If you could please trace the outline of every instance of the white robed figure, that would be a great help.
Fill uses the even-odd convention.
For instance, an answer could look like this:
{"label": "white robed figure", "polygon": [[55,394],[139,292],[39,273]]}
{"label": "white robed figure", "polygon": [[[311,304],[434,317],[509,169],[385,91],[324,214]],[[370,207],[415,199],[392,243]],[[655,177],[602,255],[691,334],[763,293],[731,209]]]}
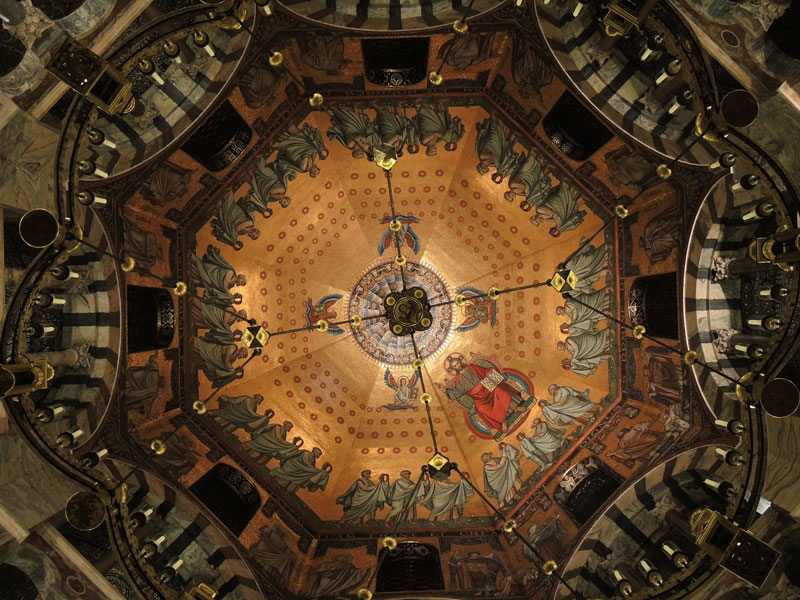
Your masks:
{"label": "white robed figure", "polygon": [[204,301],[213,303],[223,308],[227,308],[236,302],[235,296],[230,290],[235,286],[244,286],[247,280],[245,274],[237,274],[229,262],[222,256],[219,248],[209,245],[206,252],[201,259],[192,254],[190,266],[193,283],[205,288]]}
{"label": "white robed figure", "polygon": [[563,426],[569,425],[589,412],[595,409],[598,405],[589,399],[590,389],[580,392],[568,386],[559,386],[552,383],[547,389],[553,396],[553,404],[542,403],[542,414],[551,424]]}
{"label": "white robed figure", "polygon": [[[255,451],[265,457],[267,461],[274,458],[279,460],[282,463],[300,453],[300,449],[295,441],[286,441],[287,435],[293,428],[293,424],[289,421],[284,421],[282,424],[272,423],[265,426],[251,435],[251,440],[242,444],[246,449]],[[298,437],[296,441],[300,441]]]}
{"label": "white robed figure", "polygon": [[341,519],[341,523],[364,523],[375,518],[377,511],[382,509],[389,499],[388,477],[382,475],[378,483],[374,482],[370,479],[371,471],[365,470],[361,472],[361,477],[354,482],[347,491],[336,499],[336,503],[343,506],[344,513]]}
{"label": "white robed figure", "polygon": [[542,203],[536,207],[536,212],[530,219],[532,224],[538,226],[546,220],[554,221],[554,226],[549,229],[550,236],[557,237],[563,233],[575,229],[581,225],[587,212],[580,209],[581,205],[580,197],[573,189],[562,182],[551,189]]}
{"label": "white robed figure", "polygon": [[577,333],[594,329],[596,324],[605,318],[601,312],[605,312],[609,306],[609,291],[607,287],[593,292],[581,295],[579,299],[582,304],[571,298],[566,299],[564,306],[556,306],[557,315],[566,315],[569,320],[569,324],[562,324],[560,328],[563,333]]}
{"label": "white robed figure", "polygon": [[275,411],[269,410],[263,415],[258,413],[257,409],[263,400],[263,396],[258,393],[251,396],[236,396],[220,395],[219,400],[219,408],[207,411],[208,413],[220,419],[237,428],[241,428],[254,435],[269,424]]}
{"label": "white robed figure", "polygon": [[491,452],[482,453],[481,458],[484,464],[484,485],[487,496],[496,498],[500,506],[507,504],[521,487],[521,471],[518,456],[520,450],[504,442],[500,444],[501,456],[495,458]]}
{"label": "white robed figure", "polygon": [[390,487],[388,500],[391,505],[391,509],[386,518],[386,523],[393,523],[400,519],[404,508],[406,512],[404,520],[412,520],[417,518],[417,512],[416,505],[421,501],[425,494],[427,486],[421,485],[418,488],[415,483],[411,478],[411,471],[407,470],[403,470],[400,474],[400,478],[393,482]]}
{"label": "white robed figure", "polygon": [[595,373],[601,361],[610,359],[610,332],[607,328],[599,331],[586,331],[568,336],[564,342],[559,341],[556,348],[560,351],[566,351],[570,353],[572,359],[563,359],[562,364],[563,368],[574,372],[579,375],[586,377]]}
{"label": "white robed figure", "polygon": [[537,207],[546,199],[547,193],[551,188],[551,181],[549,176],[542,167],[542,159],[536,152],[530,152],[515,172],[508,179],[508,191],[504,193],[504,198],[508,201],[513,201],[516,195],[525,197],[521,202],[521,206],[525,211]]}
{"label": "white robed figure", "polygon": [[462,478],[454,482],[449,480],[430,480],[427,491],[420,504],[431,512],[428,517],[431,521],[454,520],[463,516],[463,506],[474,496],[474,491],[469,483]]}
{"label": "white robed figure", "polygon": [[532,427],[532,435],[528,436],[523,432],[518,433],[517,438],[520,443],[520,448],[524,456],[537,463],[544,468],[551,466],[559,456],[566,445],[565,430],[553,427],[547,422],[538,417],[533,420]]}
{"label": "white robed figure", "polygon": [[[608,267],[608,254],[605,245],[601,245],[597,247],[587,244],[576,254],[566,262],[566,267],[573,272],[579,278],[573,293],[578,294],[587,294],[594,291],[593,285],[602,276],[603,272]],[[579,244],[582,245],[588,240],[583,236]]]}

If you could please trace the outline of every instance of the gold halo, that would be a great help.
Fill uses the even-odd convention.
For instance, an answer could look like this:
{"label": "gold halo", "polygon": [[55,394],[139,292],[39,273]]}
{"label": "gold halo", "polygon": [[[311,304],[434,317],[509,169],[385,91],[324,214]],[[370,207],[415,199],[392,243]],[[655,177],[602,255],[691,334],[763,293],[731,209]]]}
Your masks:
{"label": "gold halo", "polygon": [[413,294],[415,298],[420,299],[424,296],[424,291],[421,289],[416,289]]}
{"label": "gold halo", "polygon": [[432,398],[431,394],[426,392],[420,396],[420,401],[424,404],[428,404],[431,402]]}
{"label": "gold halo", "polygon": [[402,228],[402,226],[400,222],[396,220],[392,220],[389,225],[389,230],[395,233],[400,231]]}
{"label": "gold halo", "polygon": [[281,65],[284,59],[283,55],[280,51],[276,51],[270,56],[269,60],[270,66],[277,67]]}
{"label": "gold halo", "polygon": [[394,306],[396,302],[396,298],[392,296],[390,296],[386,298],[386,302],[385,300],[387,306]]}
{"label": "gold halo", "polygon": [[503,530],[507,533],[511,533],[516,527],[516,521],[513,519],[509,519],[504,522],[503,526]]}
{"label": "gold halo", "polygon": [[134,269],[136,264],[135,259],[127,255],[121,262],[120,267],[123,272],[129,272]]}
{"label": "gold halo", "polygon": [[329,328],[329,324],[326,320],[320,319],[321,320],[317,321],[315,325],[318,331],[323,332],[327,332]]}
{"label": "gold halo", "polygon": [[420,323],[422,326],[423,327],[430,327],[431,323],[431,319],[425,317],[421,319]]}
{"label": "gold halo", "polygon": [[436,86],[440,85],[443,81],[443,76],[435,71],[431,71],[429,75],[429,81],[432,85]]}
{"label": "gold halo", "polygon": [[627,208],[624,205],[620,204],[615,206],[615,212],[616,216],[622,219],[626,218],[628,216],[629,212]]}
{"label": "gold halo", "polygon": [[401,266],[406,265],[407,261],[406,257],[402,255],[399,255],[395,257],[394,262],[397,266]]}
{"label": "gold halo", "polygon": [[322,94],[315,92],[309,99],[309,103],[314,109],[322,105],[324,100]]}
{"label": "gold halo", "polygon": [[698,357],[698,352],[691,350],[685,353],[683,357],[684,363],[689,366],[693,365],[696,361]]}
{"label": "gold halo", "polygon": [[363,321],[362,317],[359,315],[354,315],[350,320],[352,326],[355,327],[359,327],[362,325]]}
{"label": "gold halo", "polygon": [[419,370],[423,368],[424,364],[423,360],[419,358],[416,358],[412,363],[412,368],[413,366],[414,370]]}
{"label": "gold halo", "polygon": [[672,169],[665,164],[659,164],[656,169],[656,173],[660,178],[665,180],[669,178],[672,174]]}
{"label": "gold halo", "polygon": [[204,402],[198,400],[194,402],[193,402],[192,406],[196,413],[200,415],[202,415],[206,413],[208,409],[207,408]]}
{"label": "gold halo", "polygon": [[466,297],[462,294],[457,294],[454,298],[454,304],[457,306],[461,307],[465,305],[466,301]]}
{"label": "gold halo", "polygon": [[382,542],[384,547],[390,550],[394,550],[397,546],[397,542],[395,538],[388,536],[384,538]]}
{"label": "gold halo", "polygon": [[458,20],[453,23],[453,30],[460,34],[465,34],[468,30],[468,24],[462,20]]}
{"label": "gold halo", "polygon": [[558,568],[558,564],[552,560],[548,560],[543,564],[542,569],[544,573],[548,576],[555,572]]}
{"label": "gold halo", "polygon": [[646,333],[646,328],[642,325],[636,325],[633,329],[633,336],[634,338],[639,340],[643,338],[645,333]]}
{"label": "gold halo", "polygon": [[497,299],[500,293],[500,291],[497,287],[493,286],[488,289],[487,294],[488,298],[493,299]]}
{"label": "gold halo", "polygon": [[392,330],[394,333],[398,335],[402,333],[403,329],[403,327],[399,324],[395,324],[392,328]]}
{"label": "gold halo", "polygon": [[156,439],[151,442],[150,447],[153,452],[157,455],[163,455],[167,448],[166,443],[159,439]]}
{"label": "gold halo", "polygon": [[181,281],[178,281],[173,289],[176,296],[181,296],[185,295],[188,290],[188,287],[186,283]]}
{"label": "gold halo", "polygon": [[372,598],[372,592],[366,588],[362,588],[358,590],[357,595],[358,600],[371,600]]}

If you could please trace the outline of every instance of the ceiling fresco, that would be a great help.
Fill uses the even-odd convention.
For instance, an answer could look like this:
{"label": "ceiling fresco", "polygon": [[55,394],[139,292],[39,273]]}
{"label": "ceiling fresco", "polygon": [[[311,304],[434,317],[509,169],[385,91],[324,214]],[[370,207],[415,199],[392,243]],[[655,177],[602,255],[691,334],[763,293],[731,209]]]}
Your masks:
{"label": "ceiling fresco", "polygon": [[[394,336],[385,319],[368,321],[354,331],[348,323],[321,332],[307,331],[271,338],[262,355],[238,371],[247,353],[236,339],[243,327],[223,306],[257,319],[270,333],[314,325],[320,318],[338,322],[356,314],[366,318],[383,313],[383,297],[403,286],[388,236],[397,235],[407,259],[407,285],[423,288],[432,303],[447,301],[459,292],[474,298],[463,307],[449,305],[432,308],[433,325],[415,337],[438,401],[432,404],[434,426],[443,452],[485,486],[501,507],[515,504],[578,441],[617,396],[616,330],[607,323],[545,288],[508,294],[493,301],[474,297],[492,286],[515,287],[544,279],[603,222],[579,187],[538,150],[527,151],[505,124],[478,106],[441,106],[416,113],[399,105],[389,105],[376,111],[342,106],[315,113],[280,135],[274,149],[259,155],[219,198],[196,234],[197,253],[189,258],[193,282],[214,305],[193,304],[190,373],[198,368],[197,395],[203,398],[222,385],[208,423],[259,478],[292,492],[323,521],[380,527],[391,512],[391,489],[403,488],[402,473],[409,470],[415,478],[433,451],[424,407],[417,401],[422,389],[410,365],[415,355],[410,336]],[[597,308],[614,310],[614,242],[593,244],[570,262],[580,276],[579,289]],[[393,198],[404,227],[395,235],[387,229],[391,217],[385,173],[362,155],[378,144],[380,137],[404,152],[391,172]],[[488,514],[478,500],[459,502],[438,515],[436,483],[423,487],[431,497],[421,502],[420,520],[454,521]],[[356,482],[373,491],[374,507],[364,514],[348,512],[347,490]],[[491,392],[471,389],[492,373],[501,384]]]}
{"label": "ceiling fresco", "polygon": [[[179,334],[168,349],[128,355],[120,436],[133,450],[116,452],[135,461],[154,439],[170,435],[166,452],[149,465],[188,488],[219,462],[234,466],[250,479],[265,502],[238,538],[261,570],[297,595],[334,596],[363,583],[375,561],[377,534],[389,532],[399,519],[398,502],[415,495],[414,486],[433,450],[429,429],[434,428],[440,449],[506,515],[513,517],[546,559],[563,560],[575,545],[584,520],[568,507],[568,496],[581,478],[600,468],[616,482],[629,481],[669,454],[715,439],[705,408],[689,392],[688,373],[672,357],[545,287],[509,292],[493,300],[475,297],[491,287],[512,288],[549,280],[557,266],[607,221],[611,222],[568,263],[579,276],[579,297],[608,314],[627,319],[628,292],[638,276],[679,270],[689,211],[709,182],[678,166],[673,178],[641,193],[624,221],[612,217],[614,205],[637,194],[657,161],[615,136],[585,162],[571,161],[550,144],[541,120],[567,88],[546,53],[525,35],[486,28],[463,38],[452,65],[453,82],[417,112],[425,85],[409,86],[409,93],[366,98],[376,87],[360,78],[359,40],[335,35],[302,36],[280,47],[307,87],[328,89],[323,109],[309,112],[294,83],[272,72],[258,53],[248,54],[226,96],[255,134],[236,164],[213,174],[179,149],[134,177],[118,226],[123,247],[142,269],[127,274],[128,284],[154,285],[144,270],[185,282],[210,305],[185,296],[178,301]],[[446,481],[423,480],[400,532],[438,544],[449,593],[527,597],[545,579],[517,541],[498,530],[498,519],[455,473]],[[393,336],[379,320],[309,331],[320,319],[333,323],[376,313],[385,294],[398,290],[398,269],[393,263],[395,238],[406,256],[408,277],[433,300],[465,295],[465,304],[433,308],[432,327],[419,336],[433,424],[428,422],[407,339]],[[247,324],[249,318],[272,332],[300,330],[271,338],[260,355],[248,360],[241,336]],[[384,142],[403,152],[387,178],[365,151]],[[401,230],[390,232],[389,185]],[[209,399],[207,414],[193,416],[192,401]],[[450,36],[433,36],[430,50],[434,56]],[[600,507],[606,495],[588,500]]]}

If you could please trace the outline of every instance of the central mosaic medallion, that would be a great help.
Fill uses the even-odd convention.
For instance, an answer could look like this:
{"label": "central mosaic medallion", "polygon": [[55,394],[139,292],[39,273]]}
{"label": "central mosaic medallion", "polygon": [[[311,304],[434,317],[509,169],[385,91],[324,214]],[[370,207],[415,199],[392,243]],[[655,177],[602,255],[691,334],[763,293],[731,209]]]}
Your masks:
{"label": "central mosaic medallion", "polygon": [[[361,327],[353,328],[353,338],[366,355],[383,365],[410,365],[415,357],[414,346],[410,335],[413,331],[420,356],[423,360],[433,356],[442,348],[451,335],[453,324],[453,305],[438,306],[434,305],[451,300],[446,284],[432,268],[423,264],[410,262],[405,265],[406,288],[404,292],[400,268],[391,261],[371,267],[358,281],[351,292],[348,304],[348,318],[358,315],[366,319]],[[379,315],[389,315],[383,318],[373,318]]]}
{"label": "central mosaic medallion", "polygon": [[391,331],[396,335],[401,336],[423,331],[429,328],[432,324],[431,308],[425,290],[419,287],[412,287],[400,292],[394,292],[384,299],[384,307],[388,317]]}

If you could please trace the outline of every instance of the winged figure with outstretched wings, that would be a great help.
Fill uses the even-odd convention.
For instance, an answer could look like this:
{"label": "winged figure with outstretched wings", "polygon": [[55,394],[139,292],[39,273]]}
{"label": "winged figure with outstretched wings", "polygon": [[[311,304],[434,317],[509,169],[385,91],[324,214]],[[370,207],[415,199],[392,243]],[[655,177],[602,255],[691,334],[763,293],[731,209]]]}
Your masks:
{"label": "winged figure with outstretched wings", "polygon": [[400,410],[412,408],[416,408],[413,403],[419,394],[416,388],[418,381],[417,373],[415,371],[410,377],[402,376],[395,378],[387,367],[384,374],[384,379],[386,386],[394,390],[394,402],[390,405],[384,405],[384,407],[393,410]]}
{"label": "winged figure with outstretched wings", "polygon": [[[398,232],[394,233],[387,229],[382,236],[378,245],[378,251],[381,256],[387,250],[393,248],[397,245],[401,247],[408,246],[416,255],[420,249],[420,242],[418,237],[411,227],[411,223],[419,223],[419,218],[408,215],[396,215],[397,221],[401,224],[401,228]],[[380,218],[379,222],[383,224],[389,224],[392,219],[391,215]]]}
{"label": "winged figure with outstretched wings", "polygon": [[[320,299],[316,304],[312,303],[312,299],[308,298],[305,304],[305,317],[306,325],[310,327],[314,325],[321,320],[332,322],[336,321],[338,314],[333,307],[336,302],[343,297],[338,294],[329,294]],[[337,326],[330,326],[326,333],[334,335],[342,334],[344,330]]]}

